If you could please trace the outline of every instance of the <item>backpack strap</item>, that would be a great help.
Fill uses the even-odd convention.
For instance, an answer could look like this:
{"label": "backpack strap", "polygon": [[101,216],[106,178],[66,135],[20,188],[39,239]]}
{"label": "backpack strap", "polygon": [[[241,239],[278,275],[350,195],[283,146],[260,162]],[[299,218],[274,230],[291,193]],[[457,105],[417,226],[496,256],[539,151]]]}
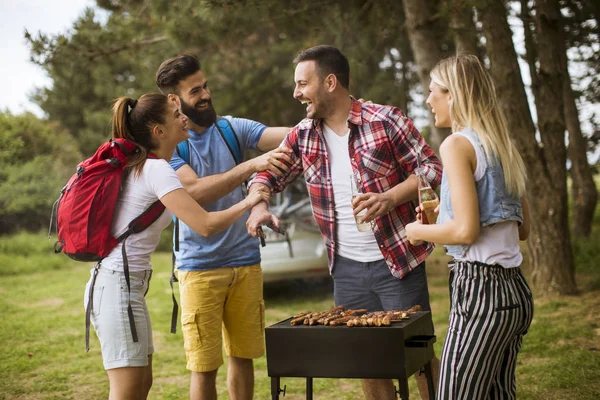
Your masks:
{"label": "backpack strap", "polygon": [[[221,136],[225,142],[237,166],[243,161],[240,143],[232,125],[228,119],[219,116],[215,125]],[[174,249],[172,253],[172,273],[170,279],[170,283],[172,294],[173,306],[170,333],[176,333],[178,310],[178,305],[175,297],[173,284],[179,281],[175,274],[176,256],[175,252],[179,252],[179,219],[174,216]],[[190,158],[191,146],[189,139],[184,142],[179,143],[176,149],[177,155],[190,166]],[[242,191],[245,197],[245,192]]]}
{"label": "backpack strap", "polygon": [[155,222],[160,217],[166,208],[159,199],[140,215],[129,223],[127,231],[117,238],[118,242],[122,243],[122,247],[123,265],[125,278],[128,289],[128,306],[127,310],[130,328],[134,342],[138,342],[137,332],[134,321],[134,317],[130,301],[130,291],[131,287],[128,260],[126,252],[126,246],[124,242],[131,234],[142,232]]}
{"label": "backpack strap", "polygon": [[190,147],[189,138],[184,141],[179,143],[176,148],[177,155],[189,165],[190,163]]}
{"label": "backpack strap", "polygon": [[[233,127],[228,119],[222,117],[218,117],[217,123],[215,124],[218,130],[225,142],[236,164],[239,165],[243,160],[240,143],[238,138]],[[247,194],[248,181],[244,181],[241,186],[242,193],[245,198]]]}
{"label": "backpack strap", "polygon": [[242,156],[241,147],[237,136],[229,120],[223,117],[219,117],[215,125],[223,138],[234,159],[236,165],[240,164],[243,160]]}
{"label": "backpack strap", "polygon": [[90,333],[90,325],[93,297],[93,293],[96,280],[98,272],[100,265],[100,261],[95,265],[90,285],[88,296],[88,301],[86,309],[85,324],[85,332],[86,354],[90,349],[89,343]]}
{"label": "backpack strap", "polygon": [[[190,155],[191,151],[191,146],[189,139],[179,143],[176,148],[177,155],[191,167],[191,159]],[[173,216],[174,226],[174,251],[179,251],[179,219],[175,216]],[[175,278],[175,282],[178,282],[173,273],[171,278]]]}
{"label": "backpack strap", "polygon": [[[169,282],[171,288],[173,305],[171,325],[170,333],[176,333],[176,329],[178,312],[178,304],[174,292],[174,283],[179,282],[175,273],[176,257],[175,252],[179,252],[179,219],[175,216],[173,216],[174,226],[174,248],[172,252],[172,268],[171,275]],[[191,146],[189,139],[178,144],[176,148],[177,155],[184,161],[191,166],[190,160]]]}
{"label": "backpack strap", "polygon": [[128,224],[128,229],[116,239],[119,243],[123,241],[133,233],[139,233],[143,231],[151,225],[161,216],[165,209],[165,207],[159,199],[152,204],[141,214],[133,220]]}
{"label": "backpack strap", "polygon": [[[122,253],[124,274],[128,290],[128,306],[127,310],[130,328],[134,342],[138,342],[137,330],[135,325],[133,312],[130,301],[130,292],[131,288],[128,259],[126,252],[125,240],[132,234],[142,232],[155,222],[161,216],[165,209],[165,207],[160,200],[157,200],[142,213],[128,224],[128,229],[115,240],[122,244]],[[90,318],[93,305],[93,292],[97,274],[100,266],[100,262],[98,262],[94,270],[94,274],[90,285],[88,301],[86,309],[86,352],[89,351],[89,342]]]}

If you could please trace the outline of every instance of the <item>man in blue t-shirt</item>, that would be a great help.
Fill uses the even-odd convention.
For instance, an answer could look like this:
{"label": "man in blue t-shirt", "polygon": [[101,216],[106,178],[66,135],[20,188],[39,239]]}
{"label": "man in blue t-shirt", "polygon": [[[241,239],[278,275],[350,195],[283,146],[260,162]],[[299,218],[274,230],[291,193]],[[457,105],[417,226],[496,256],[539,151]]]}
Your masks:
{"label": "man in blue t-shirt", "polygon": [[[182,311],[182,327],[188,368],[191,372],[190,399],[216,399],[216,377],[218,368],[223,364],[222,351],[222,336],[229,359],[228,376],[228,390],[232,399],[252,399],[254,382],[253,359],[264,355],[264,309],[261,262],[258,240],[248,235],[245,224],[248,213],[225,231],[207,238],[201,236],[180,221],[179,230],[179,251],[175,252]],[[237,137],[242,155],[250,148],[269,152],[255,158],[237,164],[223,137],[216,126],[217,116],[211,101],[211,95],[206,78],[201,70],[199,61],[192,55],[182,55],[163,61],[156,73],[156,82],[162,93],[177,95],[181,112],[187,116],[190,136],[189,161],[185,161],[175,153],[170,162],[187,191],[208,211],[225,210],[244,198],[242,185],[253,173],[268,170],[277,173],[288,170],[283,161],[291,163],[287,150],[277,148],[290,129],[283,127],[269,127],[247,119],[226,117]]]}

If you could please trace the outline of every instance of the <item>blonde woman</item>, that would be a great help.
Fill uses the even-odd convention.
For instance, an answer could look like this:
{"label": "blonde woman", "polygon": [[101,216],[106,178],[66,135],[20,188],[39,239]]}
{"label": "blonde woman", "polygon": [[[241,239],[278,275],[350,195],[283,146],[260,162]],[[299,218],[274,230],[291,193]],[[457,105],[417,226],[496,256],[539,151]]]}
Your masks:
{"label": "blonde woman", "polygon": [[430,94],[427,101],[435,115],[435,126],[440,127],[452,127],[453,133],[441,145],[440,152],[444,168],[441,190],[440,213],[436,225],[423,225],[419,220],[405,227],[409,240],[433,242],[445,245],[446,250],[454,259],[450,264],[451,307],[448,333],[444,344],[438,390],[439,399],[514,399],[516,395],[515,369],[517,355],[533,316],[533,301],[531,292],[519,267],[522,259],[518,241],[527,239],[530,224],[528,206],[524,197],[526,180],[525,164],[509,138],[505,118],[496,100],[495,88],[489,75],[475,56],[458,56],[442,60],[431,72]]}

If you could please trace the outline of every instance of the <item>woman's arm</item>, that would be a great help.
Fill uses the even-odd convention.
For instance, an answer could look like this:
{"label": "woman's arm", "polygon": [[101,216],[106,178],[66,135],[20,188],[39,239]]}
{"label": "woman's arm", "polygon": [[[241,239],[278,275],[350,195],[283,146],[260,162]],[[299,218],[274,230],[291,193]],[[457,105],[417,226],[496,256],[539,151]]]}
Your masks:
{"label": "woman's arm", "polygon": [[206,237],[219,232],[227,228],[244,215],[244,213],[257,203],[261,201],[269,201],[269,194],[263,191],[256,191],[250,194],[243,200],[229,208],[223,211],[213,212],[208,212],[201,207],[184,189],[177,189],[167,194],[160,199],[167,209],[171,211],[183,222],[199,234]]}
{"label": "woman's arm", "polygon": [[523,223],[520,225],[518,230],[519,234],[519,240],[523,241],[527,239],[529,235],[530,231],[530,215],[529,208],[527,200],[524,195],[521,200],[523,212]]}
{"label": "woman's arm", "polygon": [[474,179],[473,175],[476,167],[476,159],[475,150],[467,138],[459,135],[451,135],[441,144],[440,153],[450,189],[454,219],[441,224],[423,225],[419,223],[412,223],[406,226],[407,237],[412,241],[419,240],[449,245],[456,244],[471,244],[478,238],[480,229],[478,201]]}

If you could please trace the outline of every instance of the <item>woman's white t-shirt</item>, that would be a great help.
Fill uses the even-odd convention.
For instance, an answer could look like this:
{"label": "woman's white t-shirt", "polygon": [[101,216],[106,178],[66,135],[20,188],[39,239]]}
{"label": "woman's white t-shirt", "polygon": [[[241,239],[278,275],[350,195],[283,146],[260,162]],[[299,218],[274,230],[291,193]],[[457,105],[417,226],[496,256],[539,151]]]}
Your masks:
{"label": "woman's white t-shirt", "polygon": [[[117,237],[126,231],[129,223],[141,214],[153,203],[172,191],[183,187],[175,172],[166,160],[160,159],[147,159],[138,177],[133,170],[124,181],[122,190],[117,202],[111,230],[112,234]],[[159,243],[161,231],[168,226],[172,218],[172,213],[166,208],[161,216],[150,226],[140,233],[133,234],[125,240],[126,251],[130,271],[142,271],[151,269],[150,256]],[[102,268],[107,268],[112,270],[123,271],[122,244],[118,244],[102,262]]]}

